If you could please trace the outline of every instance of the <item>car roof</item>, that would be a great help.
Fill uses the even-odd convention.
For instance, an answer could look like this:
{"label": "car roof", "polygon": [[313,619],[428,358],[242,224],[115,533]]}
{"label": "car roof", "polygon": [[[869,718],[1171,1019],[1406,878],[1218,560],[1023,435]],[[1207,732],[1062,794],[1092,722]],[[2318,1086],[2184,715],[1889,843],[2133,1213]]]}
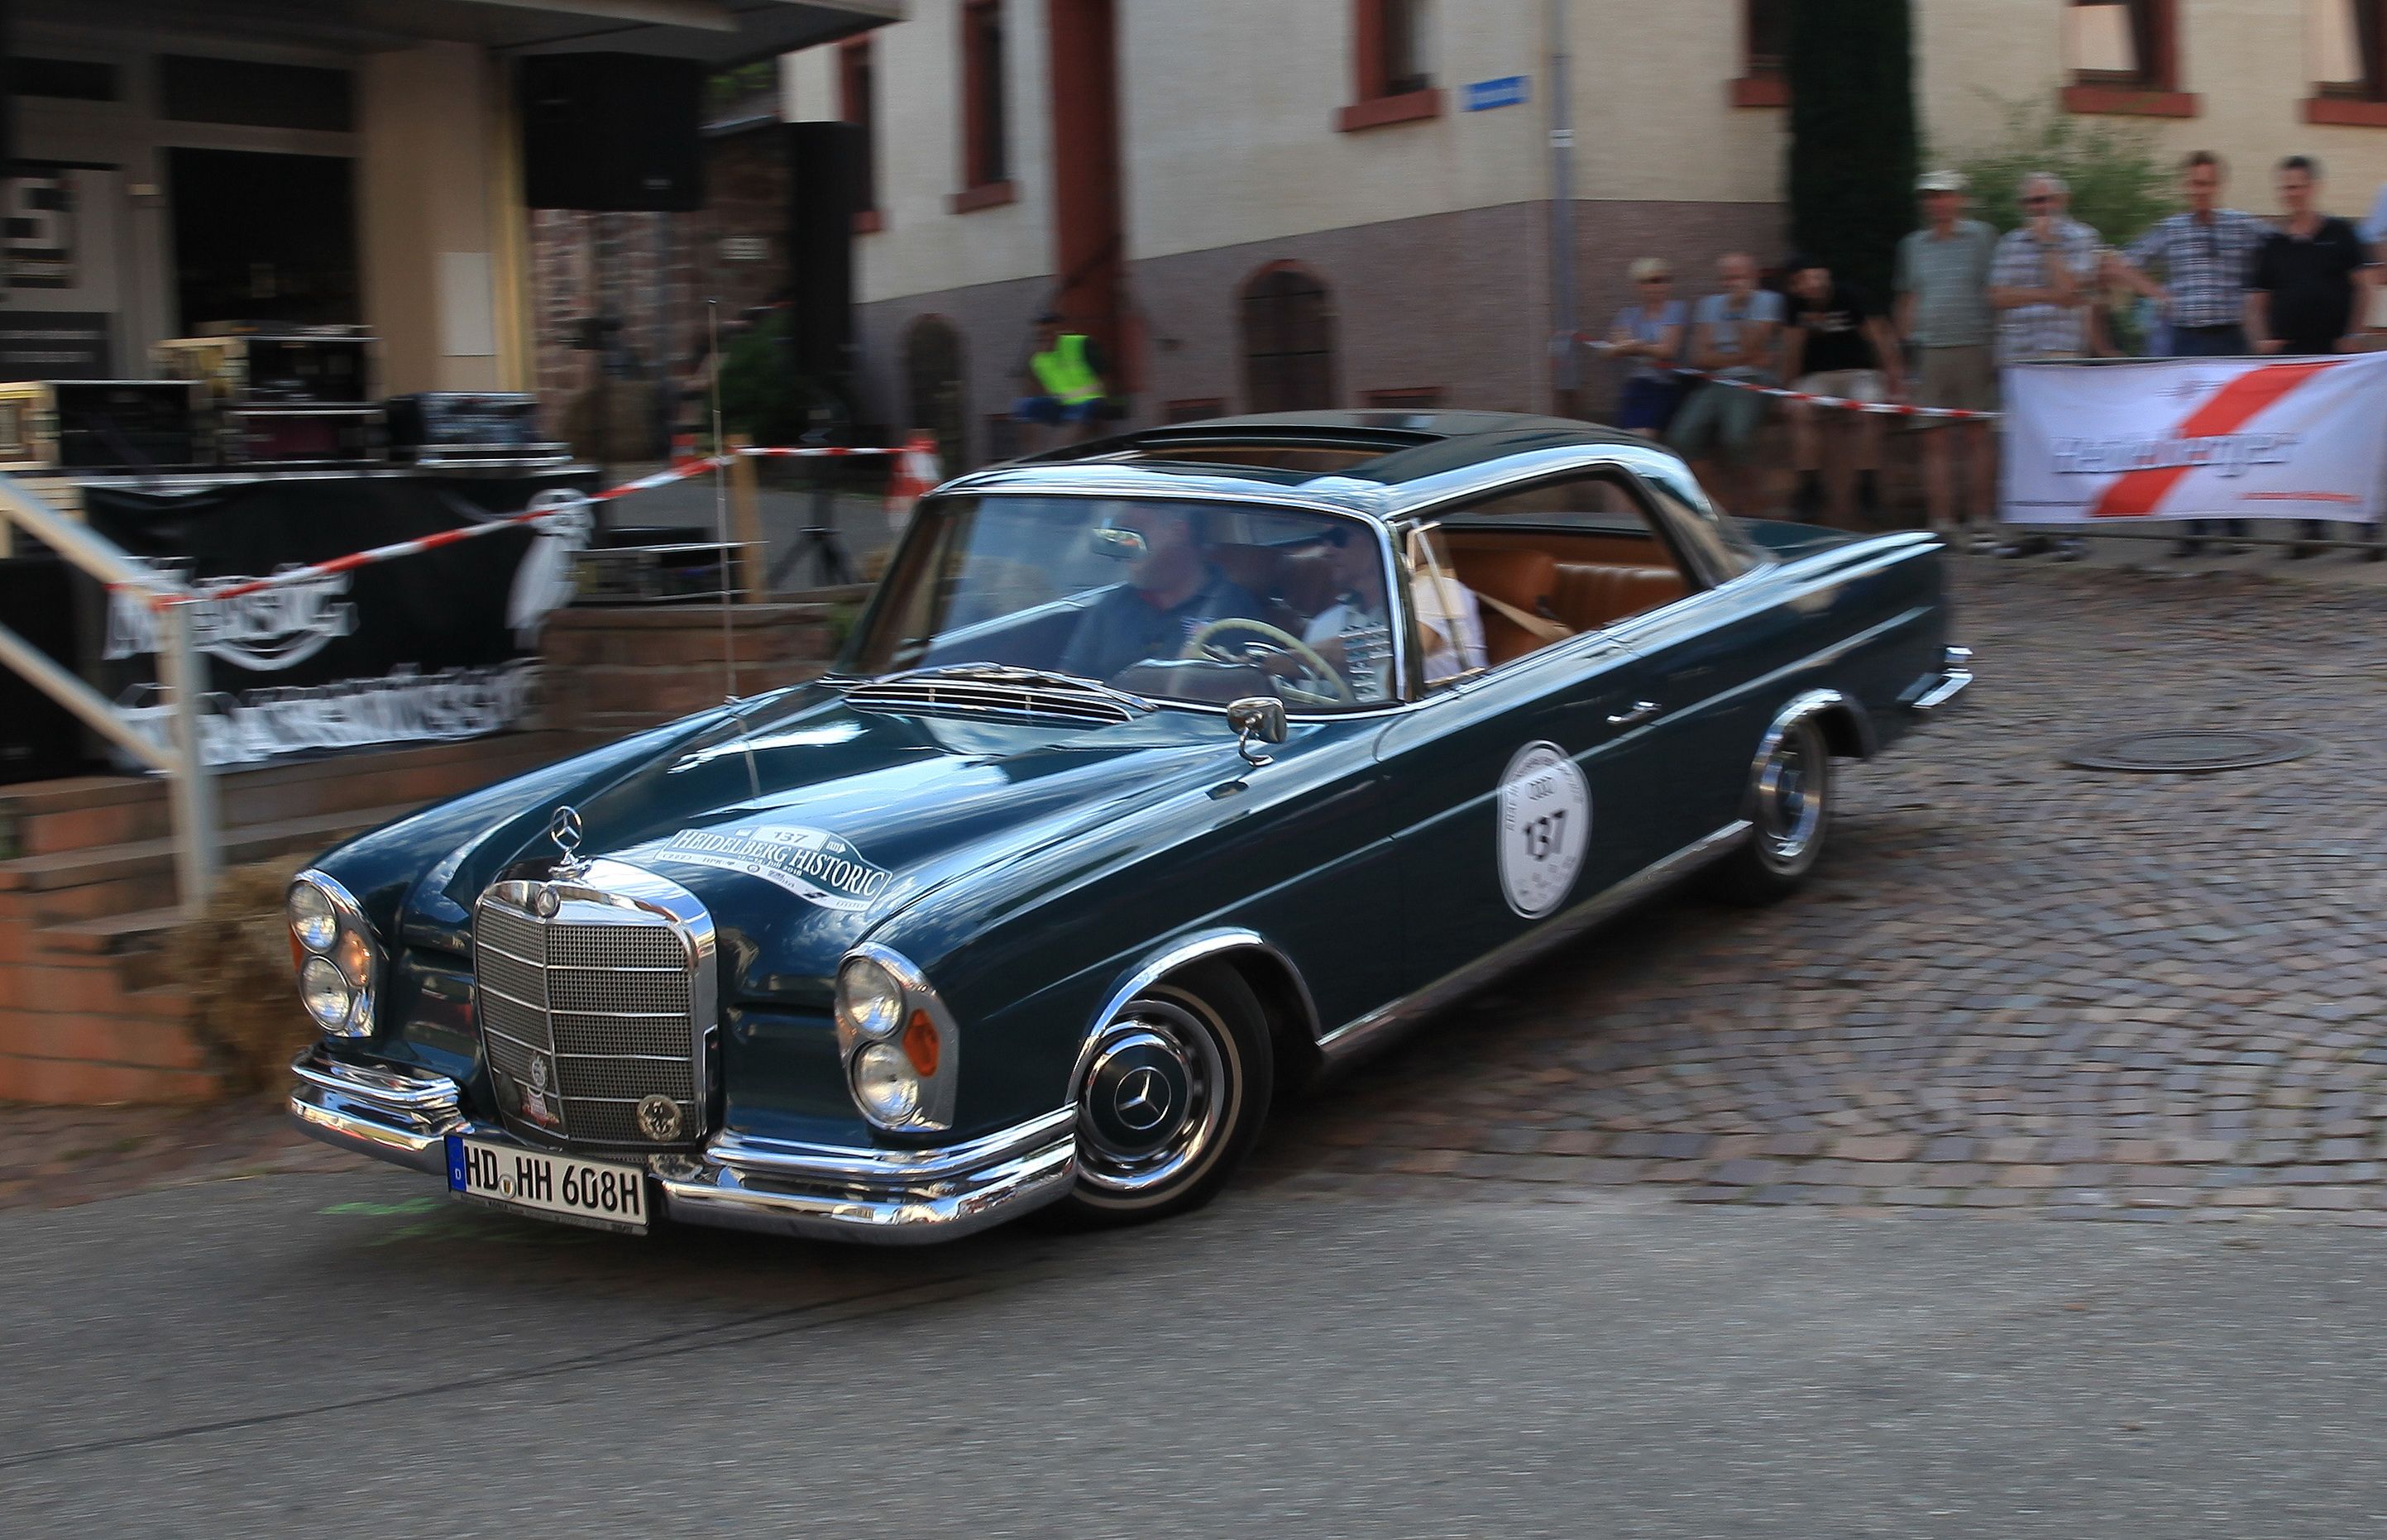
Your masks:
{"label": "car roof", "polygon": [[1658,447],[1636,435],[1574,420],[1524,413],[1363,410],[1251,415],[1153,427],[1051,450],[963,476],[943,490],[977,492],[1042,490],[1115,495],[1178,495],[1325,504],[1381,517],[1396,517],[1426,497],[1423,484],[1433,483],[1434,498],[1446,496],[1453,475],[1550,450],[1611,448],[1645,456]]}

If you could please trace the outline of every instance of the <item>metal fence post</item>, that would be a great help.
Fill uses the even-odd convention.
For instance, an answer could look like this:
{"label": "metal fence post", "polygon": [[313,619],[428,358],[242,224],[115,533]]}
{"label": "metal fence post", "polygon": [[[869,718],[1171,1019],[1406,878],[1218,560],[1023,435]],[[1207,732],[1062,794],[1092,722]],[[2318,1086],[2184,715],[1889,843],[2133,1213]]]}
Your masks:
{"label": "metal fence post", "polygon": [[206,690],[205,661],[193,645],[189,610],[183,604],[161,606],[157,642],[159,680],[170,699],[169,723],[175,766],[170,775],[174,813],[176,871],[181,905],[186,917],[197,918],[212,893],[221,868],[221,852],[213,783],[205,756],[200,714]]}

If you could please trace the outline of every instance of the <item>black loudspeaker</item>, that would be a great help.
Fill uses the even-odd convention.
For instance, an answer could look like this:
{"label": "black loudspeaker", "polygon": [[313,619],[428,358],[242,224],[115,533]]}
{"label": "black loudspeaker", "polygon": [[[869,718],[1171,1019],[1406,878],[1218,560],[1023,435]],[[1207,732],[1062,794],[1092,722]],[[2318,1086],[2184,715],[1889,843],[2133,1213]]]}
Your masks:
{"label": "black loudspeaker", "polygon": [[703,198],[700,127],[704,69],[696,61],[625,54],[593,53],[528,57],[522,61],[519,83],[523,128],[524,202],[530,208],[611,211],[697,209]]}
{"label": "black loudspeaker", "polygon": [[853,338],[852,223],[860,204],[864,131],[859,125],[824,120],[786,125],[789,189],[789,292],[795,367],[805,377],[823,382],[844,380],[851,372]]}
{"label": "black loudspeaker", "polygon": [[[81,722],[11,669],[0,667],[0,785],[77,775],[82,768]],[[0,559],[0,617],[29,642],[71,671],[75,666],[70,578],[65,564],[54,557]]]}

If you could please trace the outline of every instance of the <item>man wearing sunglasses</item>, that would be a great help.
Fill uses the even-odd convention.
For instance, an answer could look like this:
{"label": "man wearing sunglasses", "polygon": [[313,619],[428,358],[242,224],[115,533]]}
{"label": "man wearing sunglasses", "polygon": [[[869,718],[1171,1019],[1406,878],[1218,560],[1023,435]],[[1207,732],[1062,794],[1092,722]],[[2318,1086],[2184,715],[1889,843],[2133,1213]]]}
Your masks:
{"label": "man wearing sunglasses", "polygon": [[[1327,559],[1338,587],[1337,598],[1307,624],[1302,640],[1344,674],[1357,700],[1367,703],[1391,697],[1391,620],[1379,545],[1354,525],[1338,524],[1324,536]],[[1485,648],[1476,597],[1439,562],[1421,562],[1411,582],[1424,681],[1430,688],[1486,665]]]}
{"label": "man wearing sunglasses", "polygon": [[[2021,182],[2024,224],[1999,239],[1989,272],[1989,302],[1998,314],[1997,361],[2002,368],[2041,360],[2076,359],[2104,350],[2093,301],[2102,248],[2097,232],[2067,216],[2068,190],[2062,179],[2049,172],[2032,172]],[[1999,556],[2019,557],[2053,549],[2058,560],[2078,560],[2086,550],[2078,538],[2020,535],[1997,548]]]}

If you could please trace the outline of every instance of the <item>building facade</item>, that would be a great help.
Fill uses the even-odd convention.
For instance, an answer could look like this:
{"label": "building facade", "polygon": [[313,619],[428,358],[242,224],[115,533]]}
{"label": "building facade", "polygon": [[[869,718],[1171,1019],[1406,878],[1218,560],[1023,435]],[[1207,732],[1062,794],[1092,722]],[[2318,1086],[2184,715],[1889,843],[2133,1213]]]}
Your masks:
{"label": "building facade", "polygon": [[325,6],[303,0],[19,0],[7,8],[15,177],[8,181],[6,285],[0,288],[0,379],[146,376],[152,343],[224,322],[360,324],[379,339],[379,391],[530,389],[536,377],[530,216],[524,206],[516,62],[534,54],[613,51],[689,58],[720,69],[857,32],[904,14],[903,0],[815,0],[754,6],[726,0],[482,0]]}
{"label": "building facade", "polygon": [[[1103,341],[1133,422],[1238,410],[1378,404],[1546,410],[1555,404],[1551,337],[1566,322],[1598,331],[1624,299],[1624,265],[1645,253],[1671,258],[1695,293],[1715,255],[1737,247],[1780,256],[1787,98],[1778,58],[1787,0],[916,0],[908,19],[859,40],[794,55],[787,70],[789,117],[864,122],[871,138],[868,209],[857,218],[858,324],[866,404],[890,425],[957,426],[969,461],[1003,454],[1036,312],[1055,306]],[[2040,104],[2143,127],[2163,155],[2210,146],[2241,168],[2235,200],[2261,213],[2272,205],[2264,168],[2290,152],[2322,157],[2340,208],[2358,213],[2387,172],[2387,11],[2380,0],[1914,0],[1917,102],[1934,160],[1993,145],[2013,104]],[[1553,289],[1553,43],[1569,64],[1574,284]]]}

